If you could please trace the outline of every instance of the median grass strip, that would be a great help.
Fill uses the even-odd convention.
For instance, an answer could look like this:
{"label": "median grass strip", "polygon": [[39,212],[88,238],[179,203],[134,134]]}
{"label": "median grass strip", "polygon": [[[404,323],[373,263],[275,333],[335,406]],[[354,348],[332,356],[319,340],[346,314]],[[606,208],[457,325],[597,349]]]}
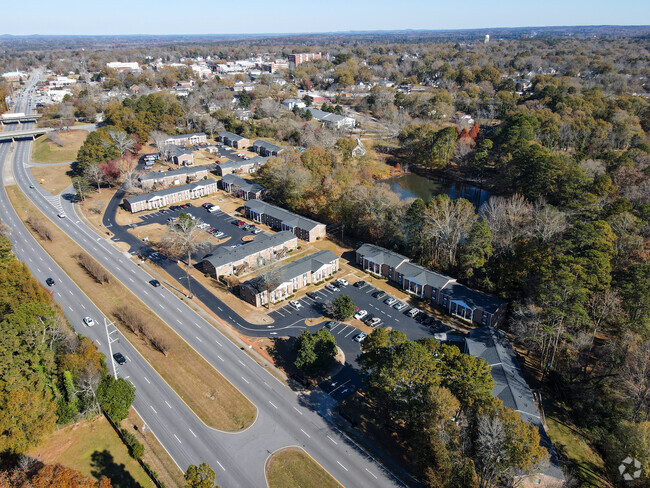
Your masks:
{"label": "median grass strip", "polygon": [[29,454],[48,464],[58,463],[79,471],[85,475],[98,479],[103,475],[111,479],[114,487],[153,487],[154,485],[137,461],[129,456],[127,448],[105,418],[100,415],[93,419],[68,426],[55,432],[49,436]]}
{"label": "median grass strip", "polygon": [[37,163],[55,163],[66,162],[76,160],[79,149],[85,140],[89,132],[85,130],[71,130],[67,131],[58,131],[54,137],[61,145],[53,142],[48,134],[38,137],[33,144],[31,156],[31,160]]}
{"label": "median grass strip", "polygon": [[[223,430],[238,430],[250,426],[256,417],[256,410],[253,404],[155,314],[128,288],[116,279],[101,285],[79,265],[77,258],[82,249],[60,229],[47,220],[53,240],[47,241],[34,234],[40,244],[57,263],[110,319],[115,320],[116,325],[125,336],[203,422],[212,427]],[[113,315],[115,310],[123,306],[128,306],[146,318],[156,331],[170,346],[164,355],[155,349],[147,338],[130,331]],[[25,221],[30,217],[45,220],[44,216],[25,196],[16,185],[6,187],[9,197],[21,220]]]}
{"label": "median grass strip", "polygon": [[306,452],[301,449],[293,448],[287,448],[272,455],[267,463],[266,470],[266,477],[269,488],[284,488],[288,487],[297,488],[342,488],[342,485],[334,478],[310,456]]}

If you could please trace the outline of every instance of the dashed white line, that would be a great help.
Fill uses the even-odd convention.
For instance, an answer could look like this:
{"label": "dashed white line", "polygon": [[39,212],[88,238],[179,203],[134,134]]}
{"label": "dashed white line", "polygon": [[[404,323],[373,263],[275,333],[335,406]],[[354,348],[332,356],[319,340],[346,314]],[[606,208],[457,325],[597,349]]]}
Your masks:
{"label": "dashed white line", "polygon": [[197,437],[195,433],[190,429],[188,427],[188,429],[192,434],[195,438]]}
{"label": "dashed white line", "polygon": [[243,363],[239,358],[238,361],[241,365],[246,366],[245,363]]}
{"label": "dashed white line", "polygon": [[165,402],[166,404],[171,410],[172,406],[166,401]]}
{"label": "dashed white line", "polygon": [[150,405],[150,407],[155,414],[157,414],[157,412],[154,408],[154,407]]}
{"label": "dashed white line", "polygon": [[299,409],[294,406],[293,409],[301,415],[303,415],[303,414]]}
{"label": "dashed white line", "polygon": [[221,468],[223,471],[226,471],[222,464],[218,461],[217,462],[217,463]]}
{"label": "dashed white line", "polygon": [[198,341],[202,343],[203,341],[197,336],[194,337],[198,340]]}
{"label": "dashed white line", "polygon": [[148,379],[147,377],[143,377],[147,383],[151,384],[151,383]]}
{"label": "dashed white line", "polygon": [[222,344],[217,340],[214,341],[220,346],[222,346]]}
{"label": "dashed white line", "polygon": [[174,434],[174,436],[178,442],[182,444],[181,440]]}
{"label": "dashed white line", "polygon": [[278,407],[270,401],[269,402],[276,410]]}
{"label": "dashed white line", "polygon": [[378,479],[377,476],[370,471],[366,468],[364,469],[372,476],[376,479]]}
{"label": "dashed white line", "polygon": [[346,470],[344,471],[348,471],[348,469],[342,464],[337,460],[337,463],[344,469]]}
{"label": "dashed white line", "polygon": [[243,377],[241,377],[243,381],[244,381],[248,384],[250,384],[248,380],[242,376]]}
{"label": "dashed white line", "polygon": [[327,434],[327,438],[336,445],[338,444],[335,440],[328,435]]}
{"label": "dashed white line", "polygon": [[301,428],[300,430],[309,438],[311,438],[311,436]]}
{"label": "dashed white line", "polygon": [[221,356],[217,355],[218,359],[220,359],[223,363],[224,360]]}
{"label": "dashed white line", "polygon": [[220,307],[218,306],[216,307],[220,310],[218,311],[222,311],[224,310]]}
{"label": "dashed white line", "polygon": [[182,313],[182,310],[178,307],[175,308],[180,312],[178,313]]}
{"label": "dashed white line", "polygon": [[201,328],[201,327],[198,323],[194,323],[194,325],[198,327],[200,330]]}

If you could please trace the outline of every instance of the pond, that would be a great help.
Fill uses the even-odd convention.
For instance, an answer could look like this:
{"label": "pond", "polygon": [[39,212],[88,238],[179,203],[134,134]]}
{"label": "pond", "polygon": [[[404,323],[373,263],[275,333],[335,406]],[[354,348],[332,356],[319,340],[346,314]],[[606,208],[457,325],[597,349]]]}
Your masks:
{"label": "pond", "polygon": [[416,198],[422,198],[425,202],[439,194],[447,194],[451,199],[464,198],[470,201],[477,209],[492,196],[487,190],[465,183],[454,180],[436,178],[432,179],[412,173],[384,180],[381,182],[388,184],[393,191],[399,195],[401,199]]}

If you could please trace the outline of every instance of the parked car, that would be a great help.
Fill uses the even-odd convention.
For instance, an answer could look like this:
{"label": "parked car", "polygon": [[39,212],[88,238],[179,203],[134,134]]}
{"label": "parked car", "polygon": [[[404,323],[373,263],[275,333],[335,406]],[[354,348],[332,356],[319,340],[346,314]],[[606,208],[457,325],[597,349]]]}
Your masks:
{"label": "parked car", "polygon": [[337,279],[336,283],[341,286],[348,286],[349,283],[344,279],[342,278],[338,278],[340,279]]}
{"label": "parked car", "polygon": [[93,319],[90,317],[88,316],[84,318],[83,321],[85,325],[90,327],[94,325],[95,323]]}
{"label": "parked car", "polygon": [[339,291],[339,288],[333,284],[331,283],[327,283],[329,284],[325,285],[325,288],[333,292]]}
{"label": "parked car", "polygon": [[401,311],[408,306],[403,302],[399,302],[399,301],[393,305],[393,308],[396,310]]}
{"label": "parked car", "polygon": [[295,300],[291,300],[289,303],[293,308],[297,310],[301,308],[302,308],[302,304],[299,301]]}
{"label": "parked car", "polygon": [[365,281],[361,280],[356,282],[355,282],[353,286],[359,288],[363,288],[367,283]]}
{"label": "parked car", "polygon": [[181,207],[177,205],[173,205],[169,207],[170,210],[175,211],[180,209]]}
{"label": "parked car", "polygon": [[307,291],[306,296],[314,300],[316,300],[320,297],[315,293],[313,292],[308,292]]}
{"label": "parked car", "polygon": [[167,220],[167,222],[172,223],[176,221],[176,218],[172,217],[169,217]]}
{"label": "parked car", "polygon": [[258,234],[264,231],[262,231],[262,230],[258,228],[254,228],[252,231],[252,233],[257,235]]}
{"label": "parked car", "polygon": [[202,207],[208,209],[214,206],[212,203],[207,202],[203,204]]}
{"label": "parked car", "polygon": [[50,277],[49,276],[46,280],[46,284],[49,286],[53,286],[55,283],[54,279],[53,279]]}
{"label": "parked car", "polygon": [[379,299],[383,298],[386,294],[385,292],[379,290],[373,293],[372,294],[373,297],[377,299]]}
{"label": "parked car", "polygon": [[216,238],[220,238],[225,235],[224,232],[220,231],[215,231],[217,232],[213,232],[213,236]]}
{"label": "parked car", "polygon": [[432,326],[434,322],[434,321],[433,317],[427,316],[429,317],[426,317],[422,324],[426,326]]}
{"label": "parked car", "polygon": [[384,304],[385,303],[390,306],[394,304],[398,300],[395,298],[390,296],[384,300]]}
{"label": "parked car", "polygon": [[415,316],[415,318],[416,322],[421,323],[423,323],[428,317],[425,313],[421,312]]}
{"label": "parked car", "polygon": [[354,337],[353,340],[360,343],[364,341],[367,336],[368,335],[362,332]]}
{"label": "parked car", "polygon": [[339,325],[339,322],[334,320],[330,321],[325,325],[326,328],[331,329],[336,326]]}
{"label": "parked car", "polygon": [[212,205],[212,206],[208,208],[208,212],[212,213],[217,211],[221,209],[220,208],[218,205]]}
{"label": "parked car", "polygon": [[371,327],[375,328],[376,327],[381,323],[381,319],[378,317],[373,317],[367,324]]}
{"label": "parked car", "polygon": [[354,316],[354,318],[361,320],[362,319],[366,316],[368,312],[365,310],[359,310]]}
{"label": "parked car", "polygon": [[161,285],[159,281],[155,279],[149,281],[150,284],[155,287],[160,287]]}
{"label": "parked car", "polygon": [[114,360],[120,365],[122,365],[126,363],[126,359],[121,353],[117,352],[118,353],[114,353],[113,356]]}
{"label": "parked car", "polygon": [[406,313],[409,317],[413,318],[421,311],[417,308],[412,308]]}

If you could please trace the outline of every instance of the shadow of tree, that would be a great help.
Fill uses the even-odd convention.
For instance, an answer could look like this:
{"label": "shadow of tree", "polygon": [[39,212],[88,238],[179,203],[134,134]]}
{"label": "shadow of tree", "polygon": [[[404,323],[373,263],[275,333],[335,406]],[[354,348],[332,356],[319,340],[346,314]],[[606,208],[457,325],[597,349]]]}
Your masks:
{"label": "shadow of tree", "polygon": [[98,479],[102,476],[105,476],[111,480],[113,488],[143,488],[132,476],[127,470],[124,464],[116,464],[112,455],[107,449],[102,451],[96,451],[91,454],[92,468],[91,475]]}

